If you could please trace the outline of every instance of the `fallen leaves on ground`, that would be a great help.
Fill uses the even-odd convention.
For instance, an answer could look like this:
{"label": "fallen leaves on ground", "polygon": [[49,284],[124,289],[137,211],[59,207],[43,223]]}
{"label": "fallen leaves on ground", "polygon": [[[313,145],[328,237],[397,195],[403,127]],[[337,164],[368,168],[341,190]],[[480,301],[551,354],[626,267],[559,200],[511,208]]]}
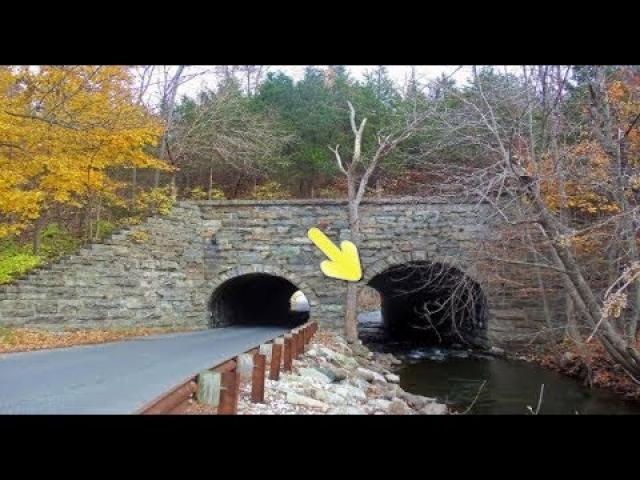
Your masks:
{"label": "fallen leaves on ground", "polygon": [[194,327],[175,326],[165,327],[145,327],[113,328],[101,330],[91,329],[67,329],[60,331],[51,331],[42,329],[18,327],[14,328],[0,327],[0,353],[4,353],[36,350],[68,347],[78,345],[97,344],[138,337],[196,330]]}
{"label": "fallen leaves on ground", "polygon": [[543,351],[532,352],[529,359],[549,369],[580,380],[587,386],[592,386],[606,389],[614,392],[627,399],[640,401],[640,385],[635,383],[619,364],[615,363],[600,344],[593,342],[579,347],[573,343],[563,342],[553,348],[547,348]]}

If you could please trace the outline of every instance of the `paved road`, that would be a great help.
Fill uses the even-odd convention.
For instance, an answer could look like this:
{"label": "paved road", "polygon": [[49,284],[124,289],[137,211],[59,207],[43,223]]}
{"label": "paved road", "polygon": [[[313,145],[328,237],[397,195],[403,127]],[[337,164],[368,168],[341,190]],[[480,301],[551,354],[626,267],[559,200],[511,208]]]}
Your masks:
{"label": "paved road", "polygon": [[194,374],[278,336],[287,330],[279,327],[230,327],[203,331],[155,336],[105,344],[29,352],[0,354],[0,414],[129,414]]}

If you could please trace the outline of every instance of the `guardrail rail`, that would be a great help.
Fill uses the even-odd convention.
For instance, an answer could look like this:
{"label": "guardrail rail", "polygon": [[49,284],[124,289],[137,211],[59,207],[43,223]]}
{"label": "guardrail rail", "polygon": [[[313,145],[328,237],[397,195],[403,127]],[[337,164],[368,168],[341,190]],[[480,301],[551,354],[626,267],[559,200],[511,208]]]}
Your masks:
{"label": "guardrail rail", "polygon": [[264,395],[267,354],[261,353],[269,344],[271,349],[268,378],[275,381],[279,380],[281,370],[285,372],[291,371],[293,360],[299,358],[319,328],[314,320],[296,328],[283,336],[276,337],[271,341],[257,346],[243,353],[216,365],[203,372],[199,372],[145,405],[134,413],[143,415],[160,414],[183,414],[203,385],[199,384],[205,376],[203,374],[209,372],[217,374],[216,379],[220,387],[213,390],[218,415],[232,415],[237,414],[240,389],[243,380],[240,369],[242,355],[247,355],[251,357],[251,401],[255,403],[264,403]]}

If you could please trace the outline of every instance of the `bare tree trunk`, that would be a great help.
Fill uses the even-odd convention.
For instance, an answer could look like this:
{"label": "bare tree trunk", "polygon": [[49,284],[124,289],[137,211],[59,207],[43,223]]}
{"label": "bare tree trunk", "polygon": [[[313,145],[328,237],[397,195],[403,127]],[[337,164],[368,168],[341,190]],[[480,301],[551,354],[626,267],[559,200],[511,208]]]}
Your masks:
{"label": "bare tree trunk", "polygon": [[95,233],[94,238],[93,236],[94,241],[98,241],[100,232],[100,225],[101,213],[102,199],[103,198],[99,197],[96,208],[96,226]]}
{"label": "bare tree trunk", "polygon": [[[166,160],[168,155],[168,137],[172,126],[175,103],[179,82],[185,67],[184,65],[180,65],[173,76],[165,86],[165,89],[162,101],[162,111],[165,122],[165,127],[161,141],[160,148],[160,160]],[[154,187],[158,189],[160,182],[160,171],[156,169],[154,177]],[[172,178],[172,184],[175,188],[175,172]]]}
{"label": "bare tree trunk", "polygon": [[137,192],[137,168],[133,167],[132,169],[131,186],[130,209],[134,209],[135,203]]}
{"label": "bare tree trunk", "polygon": [[[345,310],[345,335],[348,342],[355,342],[358,338],[357,302],[358,288],[357,284],[353,282],[347,282],[347,290]],[[359,217],[359,203],[356,198],[354,180],[352,177],[348,179],[349,211],[349,225],[351,236],[351,240],[357,247],[360,242]]]}
{"label": "bare tree trunk", "polygon": [[[623,155],[625,138],[619,128],[614,127],[612,120],[605,76],[603,67],[597,67],[595,81],[592,87],[592,97],[593,103],[592,114],[597,123],[595,128],[597,136],[604,150],[612,161],[612,176],[615,181],[615,197],[622,214],[620,218],[621,234],[625,241],[628,251],[629,263],[639,261],[636,236],[632,216],[627,214],[629,210],[629,205],[625,195],[625,173],[626,163]],[[630,298],[631,314],[628,319],[626,334],[629,340],[635,340],[640,316],[640,279],[636,279],[632,285]]]}
{"label": "bare tree trunk", "polygon": [[[402,141],[409,138],[418,122],[416,119],[407,123],[406,127],[395,135],[391,134],[384,136],[378,135],[378,147],[361,174],[359,172],[362,166],[362,138],[367,119],[361,120],[360,125],[356,125],[356,113],[351,103],[347,101],[350,112],[350,123],[354,138],[353,151],[350,163],[346,169],[339,151],[339,144],[334,148],[329,147],[335,156],[339,170],[346,176],[348,192],[348,217],[351,240],[357,247],[360,242],[360,226],[359,207],[363,199],[369,181],[382,157],[394,148]],[[357,305],[358,285],[353,282],[348,282],[345,309],[345,335],[348,342],[356,342],[358,338]]]}
{"label": "bare tree trunk", "polygon": [[234,183],[234,187],[232,193],[232,197],[233,199],[237,198],[242,180],[243,180],[243,176],[241,173],[237,178],[236,182]]}
{"label": "bare tree trunk", "polygon": [[33,240],[33,255],[40,255],[41,249],[41,241],[42,231],[46,222],[45,221],[46,210],[43,210],[37,220],[35,226]]}
{"label": "bare tree trunk", "polygon": [[213,166],[210,166],[209,169],[208,188],[208,200],[212,200],[213,180]]}
{"label": "bare tree trunk", "polygon": [[542,277],[541,268],[537,266],[540,262],[540,255],[534,244],[529,232],[527,230],[526,234],[527,242],[530,248],[534,255],[534,263],[537,265],[534,268],[538,285],[541,295],[543,310],[544,317],[548,328],[552,330],[553,325],[549,308],[548,303],[546,289]]}

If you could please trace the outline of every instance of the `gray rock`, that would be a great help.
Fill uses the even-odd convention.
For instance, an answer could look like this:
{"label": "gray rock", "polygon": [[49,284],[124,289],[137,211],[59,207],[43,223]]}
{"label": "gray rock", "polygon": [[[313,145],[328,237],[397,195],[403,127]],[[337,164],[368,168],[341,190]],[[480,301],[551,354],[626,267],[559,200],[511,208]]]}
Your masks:
{"label": "gray rock", "polygon": [[403,362],[391,354],[389,354],[390,361],[392,365],[401,365],[402,363]]}
{"label": "gray rock", "polygon": [[366,415],[366,412],[361,408],[354,406],[346,405],[344,406],[339,406],[331,409],[326,413],[333,415]]}
{"label": "gray rock", "polygon": [[324,373],[315,368],[301,368],[297,370],[300,376],[309,378],[320,383],[327,384],[332,382],[332,378],[331,378]]}
{"label": "gray rock", "polygon": [[432,403],[428,403],[419,410],[419,413],[425,415],[444,415],[448,414],[448,409],[446,405],[440,403],[434,402],[430,402]]}
{"label": "gray rock", "polygon": [[384,392],[383,397],[388,400],[392,400],[399,396],[400,393],[405,392],[396,384],[387,384],[387,387]]}
{"label": "gray rock", "polygon": [[342,396],[348,400],[359,400],[363,401],[367,399],[365,392],[360,389],[355,387],[348,384],[341,384],[336,386],[332,389],[334,393]]}
{"label": "gray rock", "polygon": [[398,393],[398,397],[403,400],[412,408],[418,410],[420,409],[429,403],[433,401],[432,399],[418,395],[412,394],[408,392],[403,391]]}
{"label": "gray rock", "polygon": [[305,406],[314,408],[318,408],[326,411],[329,407],[326,403],[303,395],[298,394],[294,392],[288,392],[286,398],[287,402],[291,404]]}
{"label": "gray rock", "polygon": [[361,390],[366,390],[369,386],[369,382],[358,376],[350,376],[348,380],[350,384]]}
{"label": "gray rock", "polygon": [[388,382],[395,383],[399,383],[400,381],[400,377],[397,375],[392,373],[389,373],[385,374],[385,378]]}
{"label": "gray rock", "polygon": [[317,388],[312,391],[312,397],[322,402],[326,403],[330,405],[345,405],[348,403],[346,398],[338,394],[331,391]]}
{"label": "gray rock", "polygon": [[368,404],[373,408],[382,411],[387,412],[391,403],[391,401],[385,399],[379,398],[378,399],[374,399],[369,401]]}
{"label": "gray rock", "polygon": [[371,370],[360,367],[356,371],[357,375],[369,382],[373,382],[375,381],[379,382],[386,383],[387,381],[384,376],[378,373]]}
{"label": "gray rock", "polygon": [[337,382],[347,379],[348,373],[346,369],[339,367],[335,367],[329,364],[316,367],[317,370],[324,374],[332,380],[332,382]]}
{"label": "gray rock", "polygon": [[372,352],[370,352],[367,348],[360,344],[356,345],[353,345],[351,348],[352,352],[356,355],[360,357],[368,358],[372,358],[373,356]]}
{"label": "gray rock", "polygon": [[290,374],[283,374],[280,381],[276,383],[276,387],[284,389],[294,389],[297,391],[303,388],[308,388],[315,387],[319,383],[310,377],[306,377],[298,375]]}
{"label": "gray rock", "polygon": [[411,410],[405,402],[398,398],[390,401],[387,411],[390,415],[406,415],[412,413]]}
{"label": "gray rock", "polygon": [[343,368],[349,369],[353,369],[358,368],[358,362],[353,358],[333,351],[334,355],[331,359],[334,363]]}

